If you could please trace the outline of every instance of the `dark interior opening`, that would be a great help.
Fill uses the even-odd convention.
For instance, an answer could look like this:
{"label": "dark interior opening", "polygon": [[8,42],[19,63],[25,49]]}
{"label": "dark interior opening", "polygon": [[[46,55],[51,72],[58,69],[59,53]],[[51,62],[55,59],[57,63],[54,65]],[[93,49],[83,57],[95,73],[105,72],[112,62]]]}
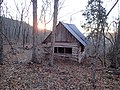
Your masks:
{"label": "dark interior opening", "polygon": [[85,47],[83,46],[81,46],[81,52],[83,52]]}
{"label": "dark interior opening", "polygon": [[54,53],[57,53],[57,47],[54,48]]}
{"label": "dark interior opening", "polygon": [[64,48],[62,47],[58,47],[58,53],[64,53]]}
{"label": "dark interior opening", "polygon": [[65,53],[72,54],[72,48],[65,48]]}
{"label": "dark interior opening", "polygon": [[62,47],[55,47],[54,49],[54,53],[61,53],[72,54],[72,48]]}

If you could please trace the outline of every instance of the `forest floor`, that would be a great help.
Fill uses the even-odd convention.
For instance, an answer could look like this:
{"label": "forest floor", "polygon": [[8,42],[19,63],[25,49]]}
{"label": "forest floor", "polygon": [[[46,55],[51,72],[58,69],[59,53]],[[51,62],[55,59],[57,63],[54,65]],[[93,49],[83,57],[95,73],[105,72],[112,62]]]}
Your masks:
{"label": "forest floor", "polygon": [[[76,62],[68,60],[55,60],[54,65],[53,67],[49,66],[48,61],[48,60],[43,61],[41,64],[28,64],[29,61],[31,57],[31,50],[24,50],[20,48],[17,48],[17,52],[18,51],[16,55],[12,55],[10,51],[10,48],[6,46],[5,48],[4,46],[4,59],[5,57],[4,64],[2,65],[0,65],[0,90],[120,90],[120,75],[116,73],[117,74],[113,74],[111,73],[115,70],[104,68],[101,66],[99,60],[96,65],[95,84],[94,89],[93,86],[93,75],[94,69],[91,63],[92,63],[92,60],[87,60],[81,64],[79,64]],[[119,69],[118,72],[120,73]]]}

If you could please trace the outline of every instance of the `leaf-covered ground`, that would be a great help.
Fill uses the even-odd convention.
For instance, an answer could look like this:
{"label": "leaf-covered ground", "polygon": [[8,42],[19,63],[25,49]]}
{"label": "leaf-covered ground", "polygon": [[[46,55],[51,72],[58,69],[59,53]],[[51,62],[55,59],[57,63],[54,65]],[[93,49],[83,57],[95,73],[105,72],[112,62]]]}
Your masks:
{"label": "leaf-covered ground", "polygon": [[[6,50],[4,58],[5,58],[4,63],[3,65],[0,65],[0,90],[94,90],[92,83],[93,79],[92,80],[93,74],[93,68],[91,62],[93,61],[89,60],[81,64],[68,60],[55,60],[53,68],[48,65],[48,61],[43,61],[42,64],[28,64],[29,61],[31,57],[31,52],[30,50],[26,50],[18,49],[18,51],[16,55],[12,55],[9,49],[7,48],[5,48]],[[95,85],[95,90],[120,90],[120,76],[116,74],[115,75],[108,73],[106,73],[107,69],[105,67],[104,69],[100,66],[100,62],[97,62]]]}

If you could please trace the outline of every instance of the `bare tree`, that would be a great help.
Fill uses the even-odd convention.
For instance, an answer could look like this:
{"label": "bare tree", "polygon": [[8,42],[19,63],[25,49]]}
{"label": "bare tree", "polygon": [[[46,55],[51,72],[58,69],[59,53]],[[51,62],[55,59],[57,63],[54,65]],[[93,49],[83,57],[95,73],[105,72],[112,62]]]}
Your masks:
{"label": "bare tree", "polygon": [[46,31],[47,23],[48,25],[51,21],[53,17],[51,6],[51,1],[49,0],[42,0],[42,4],[43,3],[41,7],[42,8],[41,11],[38,23],[40,23],[41,22],[44,26],[44,30],[43,35],[40,35],[41,39],[42,42],[45,38],[47,33]]}
{"label": "bare tree", "polygon": [[53,66],[54,60],[54,52],[55,38],[55,33],[57,21],[58,9],[58,4],[59,0],[54,0],[54,7],[53,20],[53,29],[51,39],[51,61],[50,65]]}
{"label": "bare tree", "polygon": [[[17,10],[20,15],[20,21],[19,28],[17,36],[18,42],[19,40],[20,34],[22,26],[23,21],[23,17],[25,8],[25,5],[21,10],[23,11],[20,11],[20,10],[17,4],[16,5],[16,1],[14,0],[15,5]],[[22,5],[22,4],[21,3],[21,5]]]}
{"label": "bare tree", "polygon": [[[29,10],[31,5],[31,1],[30,1],[30,4],[27,6],[26,1],[23,2],[21,2],[21,6],[20,7],[18,6],[20,4],[16,3],[16,1],[14,0],[15,5],[17,10],[17,11],[20,18],[16,18],[16,19],[21,19],[19,20],[21,22],[19,23],[17,32],[16,31],[14,35],[17,35],[17,41],[19,41],[21,35],[22,34],[22,40],[23,40],[23,48],[24,48],[24,44],[26,44],[24,43],[25,40],[24,40],[25,38],[24,38],[27,35],[25,34],[26,33],[26,30],[24,29],[25,27],[24,27],[24,24],[25,24],[24,22],[26,22],[25,19],[28,17],[29,19],[28,14],[29,14]],[[20,8],[21,7],[21,8]]]}
{"label": "bare tree", "polygon": [[1,5],[3,1],[4,0],[0,0],[0,64],[3,64],[3,41],[2,28],[2,22],[1,9]]}
{"label": "bare tree", "polygon": [[[117,37],[115,37],[115,41],[113,46],[112,49],[113,47],[112,54],[113,52],[113,57],[111,59],[111,63],[110,67],[115,68],[120,67],[120,56],[119,58],[120,52],[120,44],[119,46],[120,42],[120,38],[119,40],[120,36],[120,19],[118,23],[118,28]],[[117,0],[113,6],[112,7],[107,14],[107,17],[113,9],[117,4],[119,1],[120,0]]]}
{"label": "bare tree", "polygon": [[[117,59],[116,61],[115,59],[116,63],[115,61],[116,65],[115,63],[116,66],[114,67],[120,67],[120,20],[118,23],[118,33],[116,42],[117,46],[117,57],[116,55]],[[118,66],[117,64],[118,62]]]}
{"label": "bare tree", "polygon": [[32,57],[31,61],[34,63],[38,63],[37,59],[36,50],[36,31],[38,30],[37,25],[37,0],[32,0],[33,4],[33,48]]}
{"label": "bare tree", "polygon": [[[117,32],[115,33],[113,45],[110,47],[112,48],[110,53],[109,54],[111,63],[110,67],[112,68],[116,68],[120,67],[120,44],[119,46],[120,42],[120,38],[119,40],[120,36],[120,21],[118,21],[118,26],[116,27],[119,27],[115,29],[119,29],[115,31]],[[116,23],[117,25],[117,22]]]}

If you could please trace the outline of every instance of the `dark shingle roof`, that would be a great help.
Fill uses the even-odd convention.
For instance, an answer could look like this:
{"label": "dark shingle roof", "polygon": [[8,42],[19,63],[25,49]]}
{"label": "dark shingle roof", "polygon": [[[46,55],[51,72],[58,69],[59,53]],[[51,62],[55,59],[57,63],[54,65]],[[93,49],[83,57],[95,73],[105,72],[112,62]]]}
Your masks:
{"label": "dark shingle roof", "polygon": [[69,24],[61,22],[64,26],[66,29],[67,30],[81,43],[85,46],[89,44],[89,43],[88,39],[84,36],[74,24]]}

